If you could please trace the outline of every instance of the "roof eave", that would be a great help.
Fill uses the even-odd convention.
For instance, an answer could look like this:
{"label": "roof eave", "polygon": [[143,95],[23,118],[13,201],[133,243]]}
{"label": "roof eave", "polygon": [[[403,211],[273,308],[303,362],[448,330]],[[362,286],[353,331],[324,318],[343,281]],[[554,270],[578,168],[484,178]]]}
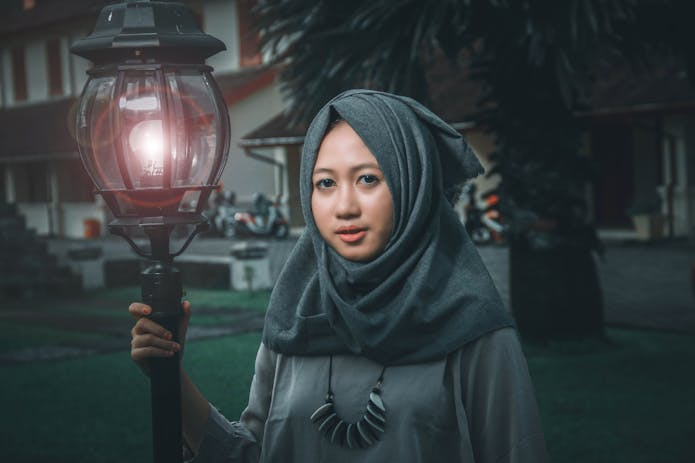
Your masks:
{"label": "roof eave", "polygon": [[624,106],[610,107],[594,109],[583,111],[576,111],[575,116],[582,118],[598,118],[621,117],[646,115],[670,113],[677,113],[693,109],[695,108],[695,100],[691,101],[676,103],[652,103]]}
{"label": "roof eave", "polygon": [[239,146],[243,148],[251,148],[272,147],[294,145],[298,145],[302,144],[304,140],[304,136],[291,136],[287,137],[269,137],[265,138],[243,139],[239,140]]}

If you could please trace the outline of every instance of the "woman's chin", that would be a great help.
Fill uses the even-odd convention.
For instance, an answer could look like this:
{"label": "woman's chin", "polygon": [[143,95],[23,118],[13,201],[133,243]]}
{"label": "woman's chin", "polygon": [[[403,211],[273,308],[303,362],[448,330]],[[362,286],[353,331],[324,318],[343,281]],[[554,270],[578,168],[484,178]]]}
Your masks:
{"label": "woman's chin", "polygon": [[357,245],[352,245],[340,242],[342,243],[336,243],[331,246],[340,256],[347,260],[355,262],[365,262],[374,259],[381,251],[380,249],[376,249],[372,246],[370,246],[366,243],[361,243]]}

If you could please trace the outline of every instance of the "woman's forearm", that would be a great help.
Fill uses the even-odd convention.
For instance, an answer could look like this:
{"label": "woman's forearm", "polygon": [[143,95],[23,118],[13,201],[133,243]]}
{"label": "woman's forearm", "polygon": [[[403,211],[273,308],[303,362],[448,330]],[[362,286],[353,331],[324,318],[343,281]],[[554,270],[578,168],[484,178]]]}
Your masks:
{"label": "woman's forearm", "polygon": [[205,427],[209,417],[209,404],[197,387],[183,369],[181,373],[182,405],[183,435],[186,442],[192,451],[197,454],[203,438]]}

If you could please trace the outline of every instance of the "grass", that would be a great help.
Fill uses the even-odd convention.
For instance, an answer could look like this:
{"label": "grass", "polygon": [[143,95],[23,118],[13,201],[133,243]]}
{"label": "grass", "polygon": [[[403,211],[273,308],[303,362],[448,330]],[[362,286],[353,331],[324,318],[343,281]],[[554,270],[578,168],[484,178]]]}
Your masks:
{"label": "grass", "polygon": [[52,327],[38,326],[3,321],[0,325],[0,354],[4,354],[18,349],[33,348],[48,346],[83,345],[97,344],[100,340],[99,335],[73,330],[69,330],[57,329]]}
{"label": "grass", "polygon": [[[692,463],[695,459],[695,339],[682,335],[642,330],[613,328],[608,330],[608,342],[590,341],[554,344],[544,347],[524,346],[535,387],[552,462],[631,463]],[[15,364],[0,364],[0,443],[3,461],[15,463],[151,461],[151,448],[148,383],[129,360],[128,352],[125,348],[119,352],[63,360]],[[189,342],[184,361],[186,368],[209,399],[230,418],[237,418],[246,403],[256,349],[260,341],[260,333],[246,334]],[[74,342],[76,338],[88,343],[95,334],[13,322],[8,323],[0,322],[0,351],[13,348]],[[63,301],[44,308],[39,300],[31,305],[38,311],[64,309],[76,314],[127,319],[126,306],[138,292],[132,288],[94,292],[77,301]],[[193,289],[185,296],[194,303],[193,323],[206,324],[224,322],[224,316],[200,315],[196,321],[195,308],[235,306],[262,311],[269,295]]]}
{"label": "grass", "polygon": [[[0,355],[27,348],[54,346],[76,346],[83,347],[98,346],[106,341],[113,343],[113,333],[100,333],[96,326],[93,332],[77,325],[102,324],[115,326],[131,324],[131,318],[127,311],[128,305],[139,298],[139,288],[133,287],[118,288],[87,292],[75,298],[61,300],[43,297],[21,301],[3,302],[0,308]],[[265,310],[269,296],[269,291],[249,292],[236,292],[200,289],[186,290],[184,298],[191,301],[194,315],[191,322],[193,326],[211,326],[230,322],[230,314],[223,311],[230,307],[253,310],[261,312]],[[3,316],[10,313],[23,314],[28,308],[34,315],[51,317],[41,323],[29,323],[25,321]],[[127,337],[129,330],[124,326],[120,333]],[[117,333],[118,329],[111,329]]]}
{"label": "grass", "polygon": [[691,336],[625,329],[608,329],[608,343],[587,341],[552,345],[545,349],[525,348],[541,411],[548,449],[553,462],[574,462],[686,463],[695,461],[695,371],[695,340]]}
{"label": "grass", "polygon": [[[3,454],[2,461],[15,463],[110,462],[124,461],[141,462],[151,461],[151,445],[148,383],[130,361],[127,351],[112,354],[91,356],[57,362],[0,366],[3,383],[0,399],[0,425]],[[260,339],[258,332],[244,335],[201,341],[192,341],[186,352],[185,365],[209,399],[232,416],[238,415],[247,399],[255,355]]]}

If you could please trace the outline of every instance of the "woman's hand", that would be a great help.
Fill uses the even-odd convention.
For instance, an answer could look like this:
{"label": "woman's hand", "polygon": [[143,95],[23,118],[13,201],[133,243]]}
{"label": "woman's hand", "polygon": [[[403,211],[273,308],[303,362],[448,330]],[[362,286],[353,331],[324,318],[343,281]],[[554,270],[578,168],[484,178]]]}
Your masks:
{"label": "woman's hand", "polygon": [[131,331],[131,358],[148,377],[150,372],[148,359],[156,357],[165,358],[173,356],[175,352],[183,352],[183,346],[190,317],[190,305],[189,301],[183,301],[182,306],[184,312],[179,329],[179,342],[174,342],[172,333],[147,317],[153,311],[148,305],[138,302],[130,304],[128,311],[137,320]]}

